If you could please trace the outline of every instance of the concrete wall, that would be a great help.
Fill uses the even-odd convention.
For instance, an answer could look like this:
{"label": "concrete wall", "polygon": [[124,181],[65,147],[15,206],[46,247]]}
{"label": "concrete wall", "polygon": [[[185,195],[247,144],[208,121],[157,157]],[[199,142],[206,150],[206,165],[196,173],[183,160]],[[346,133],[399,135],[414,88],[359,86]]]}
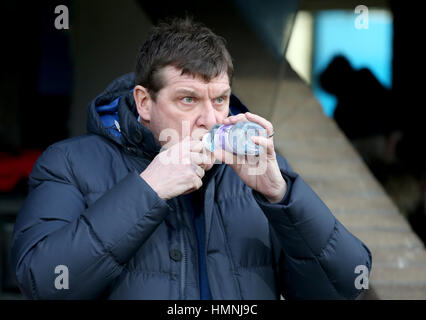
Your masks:
{"label": "concrete wall", "polygon": [[116,77],[134,70],[135,61],[138,48],[142,43],[151,25],[150,21],[136,1],[92,0],[88,1],[82,0],[75,0],[70,11],[71,18],[70,29],[72,37],[74,64],[74,83],[70,125],[70,135],[74,136],[86,132],[86,112],[88,103],[102,91]]}
{"label": "concrete wall", "polygon": [[395,299],[426,299],[426,252],[423,244],[381,186],[373,176],[358,154],[337,126],[333,119],[324,116],[322,109],[309,87],[296,77],[287,77],[280,81],[280,88],[271,118],[275,128],[275,145],[278,151],[286,157],[291,165],[317,193],[346,228],[364,242],[372,250],[373,264],[370,281],[370,288],[362,298]]}

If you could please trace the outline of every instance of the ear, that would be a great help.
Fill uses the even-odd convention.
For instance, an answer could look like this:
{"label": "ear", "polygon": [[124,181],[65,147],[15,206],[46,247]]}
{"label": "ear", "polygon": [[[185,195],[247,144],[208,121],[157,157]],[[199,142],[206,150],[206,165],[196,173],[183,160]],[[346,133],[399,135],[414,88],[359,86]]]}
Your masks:
{"label": "ear", "polygon": [[146,88],[140,85],[136,85],[133,91],[133,92],[135,103],[136,103],[137,111],[142,120],[146,122],[150,122],[151,115],[152,101],[152,100],[148,91]]}

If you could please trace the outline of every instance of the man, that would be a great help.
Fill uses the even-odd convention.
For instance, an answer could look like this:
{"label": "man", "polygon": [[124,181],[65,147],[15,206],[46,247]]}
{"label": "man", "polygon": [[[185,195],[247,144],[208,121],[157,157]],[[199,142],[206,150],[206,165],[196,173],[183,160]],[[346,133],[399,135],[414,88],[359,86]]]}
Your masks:
{"label": "man", "polygon": [[[116,80],[89,105],[88,134],[57,143],[48,148],[34,166],[30,180],[30,192],[18,216],[14,231],[12,256],[19,286],[29,299],[93,299],[97,298],[120,299],[279,299],[281,295],[288,299],[354,299],[362,290],[356,282],[356,267],[371,270],[371,256],[367,247],[340,224],[325,205],[299,176],[291,170],[284,158],[274,152],[273,128],[270,122],[249,112],[235,96],[231,95],[232,62],[222,39],[203,26],[187,20],[174,20],[156,26],[140,49],[135,74],[126,75]],[[268,138],[256,137],[253,142],[263,146],[265,167],[261,174],[249,174],[253,164],[236,162],[234,157],[220,151],[210,154],[204,150],[199,138],[217,123],[229,124],[248,120],[258,123],[267,130]]]}

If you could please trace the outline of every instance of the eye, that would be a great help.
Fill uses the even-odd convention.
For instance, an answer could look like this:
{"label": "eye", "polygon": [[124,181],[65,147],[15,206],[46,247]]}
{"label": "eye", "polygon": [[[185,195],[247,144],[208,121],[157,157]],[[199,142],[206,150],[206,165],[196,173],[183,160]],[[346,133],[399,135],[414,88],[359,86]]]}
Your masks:
{"label": "eye", "polygon": [[223,104],[225,101],[224,97],[219,97],[215,99],[215,103],[218,104]]}
{"label": "eye", "polygon": [[195,99],[192,97],[184,97],[182,100],[183,102],[187,104],[191,104],[195,102]]}

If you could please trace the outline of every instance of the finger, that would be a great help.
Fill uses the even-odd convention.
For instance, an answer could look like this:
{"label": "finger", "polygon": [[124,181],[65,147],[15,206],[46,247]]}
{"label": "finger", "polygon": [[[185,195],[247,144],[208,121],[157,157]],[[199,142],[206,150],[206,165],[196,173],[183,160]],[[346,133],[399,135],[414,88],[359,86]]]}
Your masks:
{"label": "finger", "polygon": [[197,127],[199,128],[194,128],[191,132],[191,136],[192,140],[197,141],[201,141],[204,135],[210,131],[205,128],[201,127]]}
{"label": "finger", "polygon": [[266,129],[267,131],[267,136],[268,136],[274,133],[272,132],[274,131],[272,123],[265,119],[257,115],[253,114],[249,112],[246,112],[245,115],[248,120],[256,123],[260,125]]}
{"label": "finger", "polygon": [[183,138],[181,142],[177,144],[176,144],[171,148],[178,150],[180,157],[184,157],[190,150],[191,143],[190,136],[185,136],[187,137]]}
{"label": "finger", "polygon": [[273,141],[274,140],[259,136],[252,136],[251,138],[254,143],[261,146],[266,150],[267,154],[272,155],[274,154],[274,146]]}
{"label": "finger", "polygon": [[[207,154],[207,151],[204,146],[203,142],[194,140],[190,140],[186,138],[175,148],[178,148],[179,154],[182,159],[187,159],[188,154],[189,155],[191,160],[191,153],[196,152],[194,153]],[[183,162],[186,163],[188,162]]]}
{"label": "finger", "polygon": [[188,190],[183,193],[182,194],[182,195],[186,195],[196,190],[196,188],[192,188]]}
{"label": "finger", "polygon": [[241,113],[234,116],[231,116],[230,119],[231,123],[236,123],[242,121],[247,121],[247,119],[245,115],[246,114]]}
{"label": "finger", "polygon": [[181,143],[189,143],[191,139],[191,136],[185,136],[181,141]]}
{"label": "finger", "polygon": [[201,178],[200,178],[196,176],[195,178],[194,176],[193,183],[193,187],[197,190],[201,187],[203,183],[202,182]]}
{"label": "finger", "polygon": [[[193,184],[194,186],[192,187],[183,193],[182,194],[182,195],[186,195],[192,192],[197,190],[198,189],[200,188],[196,186],[195,186],[196,184],[197,186],[198,182],[195,182],[195,179],[202,180],[196,177],[194,177],[194,182]],[[201,188],[202,183],[202,181],[200,186]]]}
{"label": "finger", "polygon": [[231,153],[222,149],[215,149],[213,153],[215,159],[219,160],[221,162],[229,165],[238,164],[244,164],[245,160],[244,156],[238,156]]}
{"label": "finger", "polygon": [[211,164],[211,157],[210,157],[207,155],[202,153],[192,152],[191,152],[190,156],[191,160],[191,164],[192,163],[196,165],[207,165]]}
{"label": "finger", "polygon": [[201,152],[205,149],[202,141],[192,140],[191,139],[190,146],[190,151],[193,152]]}
{"label": "finger", "polygon": [[205,173],[205,169],[204,171],[200,166],[196,165],[195,166],[195,172],[200,179],[204,177]]}
{"label": "finger", "polygon": [[239,113],[241,114],[234,115],[227,118],[223,120],[223,124],[234,124],[241,121],[247,121],[247,119],[243,113]]}

